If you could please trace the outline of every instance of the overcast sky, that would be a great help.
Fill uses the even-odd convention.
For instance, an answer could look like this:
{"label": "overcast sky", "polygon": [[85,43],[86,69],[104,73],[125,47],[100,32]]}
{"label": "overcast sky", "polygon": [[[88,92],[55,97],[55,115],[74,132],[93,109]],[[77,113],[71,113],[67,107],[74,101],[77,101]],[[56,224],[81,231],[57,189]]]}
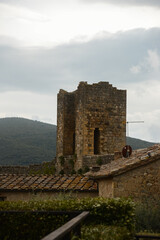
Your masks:
{"label": "overcast sky", "polygon": [[160,0],[154,0],[40,0],[0,0],[0,117],[22,117],[54,124],[56,124],[56,111],[57,105],[56,100],[56,96],[60,88],[70,91],[76,90],[79,81],[87,81],[89,84],[101,81],[109,81],[114,87],[127,90],[127,121],[144,121],[144,123],[134,124],[129,123],[128,132],[129,136],[151,141],[160,142],[160,36]]}

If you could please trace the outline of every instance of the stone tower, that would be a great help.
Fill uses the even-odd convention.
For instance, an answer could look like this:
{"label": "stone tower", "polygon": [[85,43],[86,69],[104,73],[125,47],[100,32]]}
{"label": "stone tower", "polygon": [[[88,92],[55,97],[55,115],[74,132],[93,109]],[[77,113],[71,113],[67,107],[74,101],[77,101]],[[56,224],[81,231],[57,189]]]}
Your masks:
{"label": "stone tower", "polygon": [[[58,94],[57,115],[57,160],[62,156],[66,157],[76,155],[75,169],[82,168],[86,164],[90,166],[92,165],[92,158],[94,162],[96,156],[102,156],[114,154],[114,152],[121,151],[125,144],[126,136],[126,90],[119,90],[107,82],[101,82],[91,85],[86,82],[80,82],[76,91],[72,92],[67,92],[61,89]],[[90,156],[90,161],[89,163],[86,156]]]}

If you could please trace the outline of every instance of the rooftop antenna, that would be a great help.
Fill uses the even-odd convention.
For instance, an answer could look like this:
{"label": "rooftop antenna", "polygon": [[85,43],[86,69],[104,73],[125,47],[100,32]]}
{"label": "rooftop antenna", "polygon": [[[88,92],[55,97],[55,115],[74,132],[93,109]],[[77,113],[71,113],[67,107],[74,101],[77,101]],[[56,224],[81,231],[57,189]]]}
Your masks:
{"label": "rooftop antenna", "polygon": [[127,126],[127,135],[129,138],[129,124],[132,123],[144,123],[144,121],[128,121],[126,122]]}

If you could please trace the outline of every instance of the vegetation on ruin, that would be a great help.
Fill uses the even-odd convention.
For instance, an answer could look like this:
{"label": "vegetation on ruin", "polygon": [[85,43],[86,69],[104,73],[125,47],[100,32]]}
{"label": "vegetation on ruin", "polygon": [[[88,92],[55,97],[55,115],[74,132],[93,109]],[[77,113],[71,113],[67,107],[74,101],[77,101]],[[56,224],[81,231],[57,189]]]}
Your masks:
{"label": "vegetation on ruin", "polygon": [[65,160],[64,156],[60,156],[59,159],[61,166],[64,166]]}
{"label": "vegetation on ruin", "polygon": [[96,161],[97,165],[101,166],[103,162],[101,158],[99,156],[98,159]]}
{"label": "vegetation on ruin", "polygon": [[31,175],[41,175],[39,174],[51,175],[55,174],[56,171],[55,164],[54,160],[50,161],[52,162],[47,162],[43,163],[42,167],[41,167],[37,170],[30,170],[29,173]]}

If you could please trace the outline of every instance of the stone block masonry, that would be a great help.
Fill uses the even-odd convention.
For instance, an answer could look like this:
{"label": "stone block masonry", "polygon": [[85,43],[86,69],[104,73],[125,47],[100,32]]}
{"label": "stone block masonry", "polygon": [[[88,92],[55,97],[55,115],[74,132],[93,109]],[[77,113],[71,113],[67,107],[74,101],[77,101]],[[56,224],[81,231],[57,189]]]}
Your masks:
{"label": "stone block masonry", "polygon": [[126,90],[119,90],[107,82],[101,82],[91,85],[81,81],[76,91],[70,93],[63,90],[60,90],[58,94],[57,115],[57,163],[60,156],[76,155],[75,168],[76,170],[85,165],[83,162],[84,156],[105,155],[113,154],[122,150],[123,146],[125,145],[126,135]]}

